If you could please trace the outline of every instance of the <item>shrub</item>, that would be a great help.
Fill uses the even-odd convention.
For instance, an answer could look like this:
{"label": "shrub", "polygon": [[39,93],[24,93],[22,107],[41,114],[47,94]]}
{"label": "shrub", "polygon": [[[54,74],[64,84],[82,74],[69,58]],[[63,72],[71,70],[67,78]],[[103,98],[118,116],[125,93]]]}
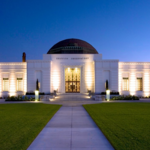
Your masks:
{"label": "shrub", "polygon": [[35,93],[33,92],[26,92],[26,95],[35,95]]}
{"label": "shrub", "polygon": [[24,97],[20,95],[16,96],[18,97],[12,96],[10,97],[8,96],[5,101],[35,101],[35,98],[34,97],[30,97],[30,99],[28,96],[24,96]]}
{"label": "shrub", "polygon": [[8,98],[7,96],[6,101],[17,101],[19,99],[17,97],[13,96],[9,97]]}
{"label": "shrub", "polygon": [[7,101],[11,100],[10,99],[9,95],[6,99],[5,97],[3,98]]}
{"label": "shrub", "polygon": [[29,100],[29,99],[26,95],[24,98],[25,101]]}
{"label": "shrub", "polygon": [[13,96],[11,96],[10,99],[12,101],[16,101],[17,99],[17,97]]}
{"label": "shrub", "polygon": [[126,95],[128,96],[121,95],[123,96],[115,96],[110,99],[113,100],[139,100],[139,97],[132,95],[134,96],[130,95]]}
{"label": "shrub", "polygon": [[22,99],[23,101],[22,95],[18,95],[17,100],[21,101]]}
{"label": "shrub", "polygon": [[35,101],[35,98],[31,97],[30,97],[29,101]]}
{"label": "shrub", "polygon": [[[110,95],[119,95],[119,92],[112,92],[114,91],[110,92]],[[106,92],[101,92],[101,95],[106,95]]]}
{"label": "shrub", "polygon": [[[35,92],[26,92],[26,95],[35,95]],[[45,95],[45,93],[44,92],[40,92],[39,95]]]}

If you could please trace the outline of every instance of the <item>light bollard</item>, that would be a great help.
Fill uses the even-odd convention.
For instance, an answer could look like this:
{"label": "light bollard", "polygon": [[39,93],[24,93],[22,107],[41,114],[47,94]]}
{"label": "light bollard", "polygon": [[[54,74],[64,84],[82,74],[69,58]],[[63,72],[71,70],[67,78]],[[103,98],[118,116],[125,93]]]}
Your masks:
{"label": "light bollard", "polygon": [[106,100],[109,101],[110,99],[110,90],[106,90]]}
{"label": "light bollard", "polygon": [[39,99],[39,91],[37,89],[35,92],[35,101],[38,101]]}

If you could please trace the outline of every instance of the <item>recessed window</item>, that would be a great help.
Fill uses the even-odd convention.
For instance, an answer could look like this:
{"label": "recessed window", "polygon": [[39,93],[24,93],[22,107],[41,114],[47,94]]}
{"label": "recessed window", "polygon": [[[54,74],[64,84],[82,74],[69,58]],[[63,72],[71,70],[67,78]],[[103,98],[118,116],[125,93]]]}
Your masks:
{"label": "recessed window", "polygon": [[127,78],[123,78],[123,91],[128,91],[129,89],[129,79]]}
{"label": "recessed window", "polygon": [[17,78],[17,91],[23,91],[23,79],[21,78]]}
{"label": "recessed window", "polygon": [[9,79],[7,78],[3,78],[3,91],[9,91]]}
{"label": "recessed window", "polygon": [[137,91],[142,91],[143,89],[143,85],[142,78],[137,78]]}

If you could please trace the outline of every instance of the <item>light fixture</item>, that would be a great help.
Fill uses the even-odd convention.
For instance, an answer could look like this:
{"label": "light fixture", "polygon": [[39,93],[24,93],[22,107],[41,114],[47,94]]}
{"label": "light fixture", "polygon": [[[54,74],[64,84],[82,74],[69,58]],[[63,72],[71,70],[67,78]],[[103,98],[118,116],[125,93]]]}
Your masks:
{"label": "light fixture", "polygon": [[38,101],[39,99],[39,91],[37,90],[35,90],[35,101]]}
{"label": "light fixture", "polygon": [[106,100],[109,101],[110,99],[110,90],[106,90]]}
{"label": "light fixture", "polygon": [[76,67],[75,70],[77,74],[78,69]]}

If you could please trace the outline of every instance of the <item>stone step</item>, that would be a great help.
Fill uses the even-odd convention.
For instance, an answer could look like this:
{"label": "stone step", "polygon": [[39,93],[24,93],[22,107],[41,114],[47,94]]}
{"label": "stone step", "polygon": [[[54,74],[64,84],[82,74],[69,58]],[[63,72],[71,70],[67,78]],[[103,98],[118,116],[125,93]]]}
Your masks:
{"label": "stone step", "polygon": [[60,94],[61,93],[57,94],[56,99],[55,97],[55,101],[65,101],[63,100],[68,101],[84,101],[87,100],[85,101],[90,100],[90,97],[88,95],[88,93],[66,93]]}

